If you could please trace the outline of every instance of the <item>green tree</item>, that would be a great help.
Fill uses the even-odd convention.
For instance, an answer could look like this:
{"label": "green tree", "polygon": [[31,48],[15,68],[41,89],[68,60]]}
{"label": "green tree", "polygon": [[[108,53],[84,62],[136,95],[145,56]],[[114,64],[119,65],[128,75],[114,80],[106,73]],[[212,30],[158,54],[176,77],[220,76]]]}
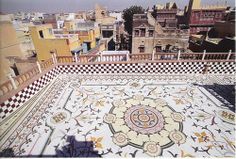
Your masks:
{"label": "green tree", "polygon": [[124,21],[125,29],[130,35],[132,35],[133,21],[133,15],[136,14],[140,14],[144,13],[144,9],[140,6],[139,6],[133,5],[135,6],[132,6],[123,10],[123,17]]}
{"label": "green tree", "polygon": [[133,23],[133,15],[136,14],[142,14],[144,13],[144,9],[140,6],[133,5],[135,6],[132,6],[123,10],[123,15],[125,30],[128,32],[129,36],[130,34],[128,44],[128,48],[131,53],[132,49],[131,51],[132,48],[132,39]]}
{"label": "green tree", "polygon": [[156,20],[157,14],[157,9],[155,4],[152,8],[152,12],[151,14]]}

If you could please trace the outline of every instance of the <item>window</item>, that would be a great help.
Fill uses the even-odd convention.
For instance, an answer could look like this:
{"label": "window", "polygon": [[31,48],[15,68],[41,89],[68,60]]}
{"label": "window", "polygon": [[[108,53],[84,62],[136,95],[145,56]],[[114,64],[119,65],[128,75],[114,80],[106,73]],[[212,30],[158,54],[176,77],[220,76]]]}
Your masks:
{"label": "window", "polygon": [[52,29],[53,28],[49,28],[48,30],[50,35],[51,34],[52,35],[53,34]]}
{"label": "window", "polygon": [[139,49],[139,50],[140,53],[144,53],[145,49],[145,47],[144,46],[140,46]]}
{"label": "window", "polygon": [[135,30],[135,36],[139,36],[139,30]]}
{"label": "window", "polygon": [[43,38],[44,38],[43,31],[41,29],[39,32],[40,37]]}
{"label": "window", "polygon": [[156,46],[156,53],[161,52],[162,52],[162,47],[160,46]]}
{"label": "window", "polygon": [[145,29],[141,29],[141,37],[145,37]]}
{"label": "window", "polygon": [[149,30],[149,37],[153,37],[154,30],[153,32],[153,30]]}

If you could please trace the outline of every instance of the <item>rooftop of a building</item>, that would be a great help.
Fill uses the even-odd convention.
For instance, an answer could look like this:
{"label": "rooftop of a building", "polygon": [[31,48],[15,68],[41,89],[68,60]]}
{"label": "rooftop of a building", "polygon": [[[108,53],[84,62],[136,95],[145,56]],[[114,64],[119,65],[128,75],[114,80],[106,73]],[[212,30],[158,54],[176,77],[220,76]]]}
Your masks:
{"label": "rooftop of a building", "polygon": [[38,63],[38,67],[33,68],[24,75],[13,78],[1,88],[1,127],[0,144],[1,156],[32,157],[153,157],[159,156],[170,157],[231,157],[235,156],[234,140],[235,142],[235,103],[234,99],[235,93],[235,53],[163,53],[159,54],[105,54],[55,57],[43,63]]}

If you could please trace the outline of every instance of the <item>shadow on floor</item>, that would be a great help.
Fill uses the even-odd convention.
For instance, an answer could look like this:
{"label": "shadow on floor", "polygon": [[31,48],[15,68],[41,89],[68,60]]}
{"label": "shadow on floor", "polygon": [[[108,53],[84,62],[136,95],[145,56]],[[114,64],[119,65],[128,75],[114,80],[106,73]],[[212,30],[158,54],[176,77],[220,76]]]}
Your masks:
{"label": "shadow on floor", "polygon": [[215,98],[216,98],[220,101],[227,107],[232,111],[235,112],[235,85],[224,85],[215,84],[211,85],[203,85],[202,87],[209,91]]}
{"label": "shadow on floor", "polygon": [[32,157],[30,158],[39,157],[100,157],[102,156],[98,154],[98,151],[95,151],[94,148],[94,143],[91,141],[76,141],[75,137],[73,136],[68,136],[67,139],[68,144],[64,146],[60,149],[57,148],[55,151],[56,151],[56,154],[54,155],[31,155],[27,156],[21,155],[14,155],[14,153],[13,149],[9,148],[4,150],[1,152],[0,153],[0,157]]}

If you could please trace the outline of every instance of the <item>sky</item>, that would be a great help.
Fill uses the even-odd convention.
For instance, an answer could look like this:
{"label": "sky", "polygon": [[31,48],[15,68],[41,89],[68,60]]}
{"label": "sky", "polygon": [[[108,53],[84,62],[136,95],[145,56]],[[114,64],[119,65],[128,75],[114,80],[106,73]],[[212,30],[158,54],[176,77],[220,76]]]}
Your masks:
{"label": "sky", "polygon": [[[154,4],[163,4],[167,2],[174,1],[177,3],[178,7],[183,9],[187,4],[188,4],[189,0],[0,0],[0,11],[4,13],[15,13],[19,11],[28,12],[46,12],[50,13],[59,12],[75,12],[81,10],[93,10],[96,3],[97,3],[108,8],[108,10],[122,10],[132,5],[141,5],[141,6],[146,9],[149,5],[150,9]],[[202,4],[206,5],[207,4],[217,4],[217,1],[219,4],[223,4],[227,1],[227,4],[233,7],[235,6],[235,0],[207,0],[202,0]]]}

